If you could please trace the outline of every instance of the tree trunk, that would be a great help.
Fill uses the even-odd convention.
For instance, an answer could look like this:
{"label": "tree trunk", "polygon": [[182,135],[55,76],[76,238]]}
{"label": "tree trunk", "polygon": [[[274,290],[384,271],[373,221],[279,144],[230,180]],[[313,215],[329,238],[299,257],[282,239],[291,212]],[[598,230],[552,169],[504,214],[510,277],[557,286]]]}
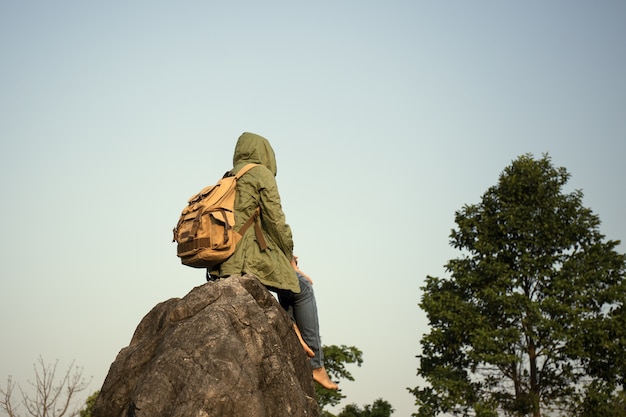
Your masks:
{"label": "tree trunk", "polygon": [[537,357],[535,344],[531,337],[529,339],[529,346],[528,348],[530,372],[530,386],[529,399],[531,407],[533,417],[541,417],[539,388],[538,379]]}

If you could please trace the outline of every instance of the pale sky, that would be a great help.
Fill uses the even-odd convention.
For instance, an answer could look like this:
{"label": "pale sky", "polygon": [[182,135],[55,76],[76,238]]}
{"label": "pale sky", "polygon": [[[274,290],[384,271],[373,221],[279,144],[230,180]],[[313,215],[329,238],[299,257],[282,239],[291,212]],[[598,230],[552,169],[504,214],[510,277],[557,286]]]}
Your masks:
{"label": "pale sky", "polygon": [[93,380],[80,402],[100,387],[119,350],[127,346],[139,321],[159,302],[184,295],[204,281],[203,271],[180,266],[170,234],[188,197],[230,169],[236,138],[246,130],[268,137],[277,154],[279,189],[302,269],[314,278],[324,344],[356,346],[363,351],[363,367],[349,367],[357,381],[340,383],[346,398],[334,412],[353,402],[361,406],[382,398],[393,405],[396,417],[406,417],[418,410],[406,388],[424,383],[416,378],[420,337],[429,328],[418,304],[426,275],[446,276],[445,262],[460,255],[447,244],[456,209],[477,202],[509,163],[524,153],[551,155],[554,166],[564,166],[572,175],[567,190],[583,189],[585,205],[601,217],[601,231],[610,239],[626,239],[624,180],[626,176],[626,3],[622,1],[377,1],[265,2],[168,1],[102,2],[0,1],[0,225],[0,315],[3,321],[0,356],[0,385],[11,375],[25,386],[39,355],[63,369],[74,359]]}

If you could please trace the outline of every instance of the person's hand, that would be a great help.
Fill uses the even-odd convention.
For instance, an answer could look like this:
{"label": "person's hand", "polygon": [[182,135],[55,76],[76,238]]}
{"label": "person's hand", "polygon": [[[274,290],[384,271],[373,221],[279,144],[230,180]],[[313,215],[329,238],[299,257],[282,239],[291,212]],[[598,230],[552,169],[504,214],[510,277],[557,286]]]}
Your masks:
{"label": "person's hand", "polygon": [[298,257],[294,255],[291,260],[291,264],[295,271],[299,273],[301,275],[312,285],[313,285],[313,280],[305,273],[298,267]]}
{"label": "person's hand", "polygon": [[299,270],[298,272],[312,285],[313,285],[313,281],[308,275],[303,272],[304,271]]}

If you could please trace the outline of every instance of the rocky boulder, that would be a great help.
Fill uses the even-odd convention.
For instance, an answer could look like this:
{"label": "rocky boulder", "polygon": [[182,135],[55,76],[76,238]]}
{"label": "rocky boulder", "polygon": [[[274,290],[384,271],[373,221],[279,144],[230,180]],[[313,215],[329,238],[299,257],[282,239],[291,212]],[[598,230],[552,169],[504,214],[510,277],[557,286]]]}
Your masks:
{"label": "rocky boulder", "polygon": [[207,283],[194,289],[181,299],[174,298],[158,304],[140,322],[128,347],[122,349],[111,366],[93,410],[93,417],[314,417],[319,416],[309,362],[294,332],[291,321],[275,299],[258,280],[250,276],[233,276],[229,278]]}

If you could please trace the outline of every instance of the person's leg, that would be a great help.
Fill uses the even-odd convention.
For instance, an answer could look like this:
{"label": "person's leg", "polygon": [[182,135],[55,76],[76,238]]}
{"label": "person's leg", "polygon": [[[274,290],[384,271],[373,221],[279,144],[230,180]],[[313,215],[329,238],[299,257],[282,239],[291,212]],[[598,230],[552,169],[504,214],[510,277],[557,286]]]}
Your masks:
{"label": "person's leg", "polygon": [[315,356],[314,352],[303,339],[298,327],[295,322],[293,324],[294,330],[303,348],[309,357],[311,358]]}
{"label": "person's leg", "polygon": [[318,315],[315,297],[313,289],[309,282],[298,274],[300,286],[300,293],[291,293],[291,306],[294,319],[303,339],[306,343],[313,351],[315,355],[311,360],[311,366],[315,369],[323,366],[324,360],[319,329]]}
{"label": "person's leg", "polygon": [[315,356],[314,352],[308,345],[304,340],[294,318],[294,310],[293,306],[294,302],[294,293],[288,290],[276,289],[270,289],[277,294],[279,302],[290,318],[293,322],[293,327],[296,334],[303,348],[309,357],[311,358]]}
{"label": "person's leg", "polygon": [[338,385],[331,381],[324,367],[324,358],[319,329],[319,325],[317,307],[314,292],[310,283],[302,276],[298,274],[301,292],[297,294],[292,294],[292,300],[293,314],[298,328],[304,341],[312,350],[315,355],[311,359],[311,363],[313,370],[313,378],[324,387],[328,389],[337,389]]}
{"label": "person's leg", "polygon": [[325,388],[334,390],[338,389],[338,385],[331,381],[324,366],[323,350],[322,350],[316,302],[313,290],[310,283],[303,277],[298,274],[301,292],[297,294],[287,290],[275,290],[281,305],[295,322],[294,328],[305,351],[310,357],[313,352],[311,363],[313,370],[313,379]]}

